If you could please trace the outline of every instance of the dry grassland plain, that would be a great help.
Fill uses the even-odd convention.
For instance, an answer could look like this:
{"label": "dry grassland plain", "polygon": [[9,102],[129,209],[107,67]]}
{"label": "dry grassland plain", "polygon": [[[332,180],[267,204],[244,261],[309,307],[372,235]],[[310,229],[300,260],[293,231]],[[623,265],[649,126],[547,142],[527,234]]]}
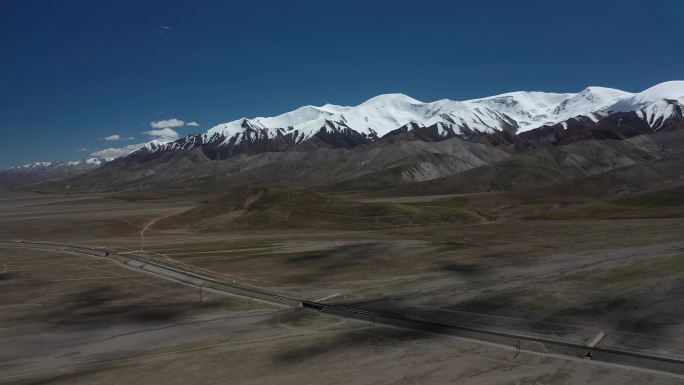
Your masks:
{"label": "dry grassland plain", "polygon": [[[438,197],[363,200],[352,197],[339,197],[354,217],[353,226],[335,223],[337,217],[312,206],[306,216],[291,213],[293,219],[320,216],[319,226],[285,225],[280,216],[288,207],[273,201],[269,213],[254,212],[259,221],[232,223],[234,216],[222,214],[208,223],[181,223],[173,221],[206,199],[43,194],[6,192],[0,198],[0,239],[45,241],[94,247],[137,255],[221,279],[313,299],[371,309],[414,314],[421,317],[500,330],[510,330],[584,343],[605,332],[602,346],[684,357],[684,221],[677,208],[667,209],[668,216],[642,202],[543,202],[505,196]],[[0,383],[31,384],[142,383],[177,384],[200,383],[271,384],[588,384],[677,384],[684,380],[671,375],[531,352],[516,353],[515,348],[405,330],[278,306],[212,292],[155,276],[102,259],[53,250],[7,247],[0,248]],[[380,209],[411,217],[409,221],[375,219],[366,212]]]}

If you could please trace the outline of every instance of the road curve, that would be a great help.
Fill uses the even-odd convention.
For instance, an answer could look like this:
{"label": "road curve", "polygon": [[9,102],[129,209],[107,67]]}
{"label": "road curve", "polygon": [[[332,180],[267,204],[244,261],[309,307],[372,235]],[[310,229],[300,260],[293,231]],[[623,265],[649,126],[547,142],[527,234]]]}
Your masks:
{"label": "road curve", "polygon": [[577,343],[513,332],[491,330],[452,324],[420,318],[407,314],[377,312],[356,308],[323,303],[289,295],[271,292],[258,288],[222,281],[171,266],[148,260],[143,257],[132,254],[123,255],[101,249],[46,242],[18,241],[0,240],[0,246],[23,247],[71,252],[94,257],[106,258],[146,272],[195,286],[276,304],[297,307],[303,307],[338,316],[432,333],[445,334],[503,345],[519,347],[521,351],[525,351],[563,355],[577,358],[584,357],[589,353],[592,361],[601,362],[652,370],[680,375],[684,375],[684,359],[680,358],[609,348],[592,347]]}

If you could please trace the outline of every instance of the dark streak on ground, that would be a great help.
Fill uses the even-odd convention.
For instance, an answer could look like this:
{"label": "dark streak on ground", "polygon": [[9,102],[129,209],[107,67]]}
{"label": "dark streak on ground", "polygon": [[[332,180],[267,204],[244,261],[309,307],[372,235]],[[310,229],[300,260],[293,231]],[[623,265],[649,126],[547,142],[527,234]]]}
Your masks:
{"label": "dark streak on ground", "polygon": [[289,365],[301,363],[334,351],[355,349],[361,347],[386,347],[419,340],[433,338],[430,334],[404,329],[399,329],[380,327],[371,329],[360,331],[349,331],[335,337],[321,341],[318,339],[302,346],[295,346],[288,350],[275,355],[275,360],[282,365]]}
{"label": "dark streak on ground", "polygon": [[[108,286],[99,286],[94,288],[63,296],[64,306],[56,310],[43,313],[38,317],[48,324],[58,327],[96,328],[118,323],[160,323],[178,320],[196,311],[216,308],[225,304],[229,299],[218,301],[189,302],[183,303],[174,302],[160,304],[153,298],[140,300],[121,293]],[[134,303],[123,301],[127,299],[135,300]]]}

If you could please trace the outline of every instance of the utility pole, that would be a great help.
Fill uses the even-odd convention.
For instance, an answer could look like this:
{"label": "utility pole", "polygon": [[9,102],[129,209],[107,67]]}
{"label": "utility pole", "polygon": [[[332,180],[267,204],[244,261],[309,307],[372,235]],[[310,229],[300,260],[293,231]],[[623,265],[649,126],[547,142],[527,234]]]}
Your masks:
{"label": "utility pole", "polygon": [[520,337],[517,337],[516,348],[516,353],[514,357],[518,357],[520,353],[521,349]]}
{"label": "utility pole", "polygon": [[134,283],[133,279],[129,279],[129,293],[131,296],[134,292]]}

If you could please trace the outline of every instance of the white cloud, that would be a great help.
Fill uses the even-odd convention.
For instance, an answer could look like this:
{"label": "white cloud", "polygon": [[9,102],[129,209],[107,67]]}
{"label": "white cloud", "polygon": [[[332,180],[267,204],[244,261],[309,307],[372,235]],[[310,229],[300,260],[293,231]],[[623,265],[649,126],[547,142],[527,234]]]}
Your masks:
{"label": "white cloud", "polygon": [[75,151],[79,152],[82,152],[89,151],[89,148],[85,147],[80,147],[82,148],[79,148]]}
{"label": "white cloud", "polygon": [[171,30],[171,26],[161,25],[156,30],[157,33],[162,34],[169,32]]}
{"label": "white cloud", "polygon": [[162,129],[145,131],[141,133],[162,141],[173,141],[179,138],[180,136],[176,131],[172,129],[167,127]]}
{"label": "white cloud", "polygon": [[[172,128],[177,127],[181,127],[186,125],[185,121],[174,118],[170,119],[150,122],[150,126],[155,129],[142,132],[145,135],[154,140],[158,140],[162,142],[167,142],[174,141],[180,138],[179,133]],[[112,159],[127,155],[133,151],[138,149],[147,143],[137,143],[128,145],[121,147],[114,147],[102,149],[91,153],[90,156],[108,159]],[[114,134],[101,139],[112,141],[135,140],[133,136],[127,137],[123,137],[118,134]],[[191,126],[198,126],[197,122],[187,122]],[[81,151],[88,151],[87,147],[78,150]]]}
{"label": "white cloud", "polygon": [[199,125],[198,123],[194,121],[190,121],[185,124],[187,126],[198,127]]}
{"label": "white cloud", "polygon": [[[131,144],[121,147],[111,147],[96,151],[91,153],[90,156],[94,156],[99,158],[110,159],[118,158],[127,155],[145,145],[147,143],[134,143],[136,144]],[[162,142],[172,142],[180,137],[176,131],[167,127],[157,130],[149,130],[142,133]],[[133,136],[129,136],[126,140],[133,140]],[[84,148],[83,150],[88,150]]]}
{"label": "white cloud", "polygon": [[158,129],[171,128],[182,127],[185,123],[186,122],[180,119],[173,118],[171,119],[155,121],[151,122],[150,125],[153,128]]}
{"label": "white cloud", "polygon": [[90,156],[107,159],[112,159],[124,156],[137,149],[143,146],[145,143],[140,143],[138,144],[133,144],[118,148],[108,148],[97,151],[90,153]]}
{"label": "white cloud", "polygon": [[[144,146],[147,143],[137,143],[119,147],[112,147],[103,149],[90,153],[90,156],[107,159],[112,159],[124,156]],[[168,142],[176,140],[181,136],[176,131],[168,127],[163,127],[163,128],[146,131],[141,133],[152,138],[150,139],[158,140],[162,142]],[[166,121],[153,122],[149,124],[154,127],[161,127],[170,124],[175,127],[177,124],[178,119],[171,119]],[[103,139],[108,140],[133,140],[134,137],[121,138],[120,135],[115,134]],[[88,148],[82,148],[81,150],[86,151]]]}

